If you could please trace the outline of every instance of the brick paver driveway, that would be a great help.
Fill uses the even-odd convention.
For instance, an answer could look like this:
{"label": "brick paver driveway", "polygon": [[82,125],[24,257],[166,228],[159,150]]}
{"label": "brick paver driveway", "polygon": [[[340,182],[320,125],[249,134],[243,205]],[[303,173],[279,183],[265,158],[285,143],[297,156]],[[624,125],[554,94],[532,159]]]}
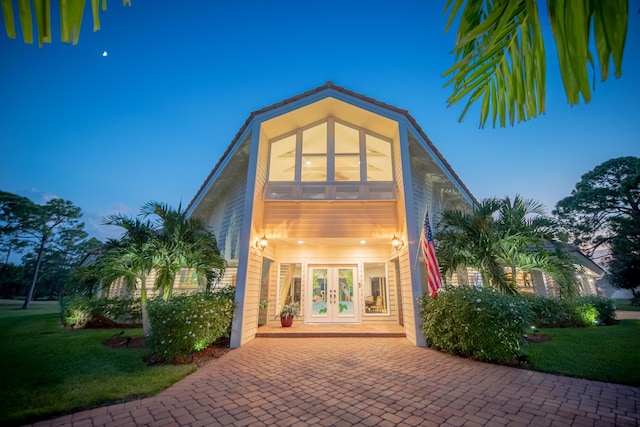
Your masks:
{"label": "brick paver driveway", "polygon": [[640,421],[639,409],[640,388],[564,377],[464,360],[413,345],[404,338],[259,338],[211,363],[155,397],[85,411],[36,424],[46,426],[126,426],[141,425],[164,426],[186,425],[190,426],[229,425],[328,426],[463,425],[478,426],[525,425],[636,426]]}

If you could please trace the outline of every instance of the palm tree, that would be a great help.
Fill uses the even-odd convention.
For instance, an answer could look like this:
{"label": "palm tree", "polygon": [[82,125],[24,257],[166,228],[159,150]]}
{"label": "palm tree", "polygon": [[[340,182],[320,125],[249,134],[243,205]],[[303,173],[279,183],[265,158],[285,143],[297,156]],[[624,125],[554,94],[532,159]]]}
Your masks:
{"label": "palm tree", "polygon": [[495,199],[485,199],[475,207],[471,214],[458,210],[444,210],[439,222],[439,230],[437,235],[439,264],[445,276],[449,273],[455,272],[459,267],[471,266],[477,268],[481,275],[484,283],[489,284],[507,293],[515,293],[506,281],[504,270],[497,255],[500,242],[500,236],[493,216],[500,206],[499,201]]}
{"label": "palm tree", "polygon": [[[505,128],[508,116],[509,123],[524,121],[545,112],[546,74],[546,54],[537,0],[448,0],[444,10],[449,12],[447,31],[459,15],[454,65],[443,75],[450,78],[446,85],[453,85],[453,93],[447,102],[450,106],[467,98],[466,105],[460,117],[462,119],[472,104],[480,101],[480,126],[483,127],[491,114],[494,128],[498,119],[501,126]],[[590,88],[596,77],[589,76],[588,65],[594,70],[594,56],[598,60],[602,82],[607,79],[612,58],[616,77],[620,77],[628,22],[628,0],[547,0],[548,13],[558,56],[560,70],[569,104],[574,105],[580,102],[580,95],[587,104],[591,98]],[[590,51],[590,45],[595,45],[595,56]],[[595,43],[589,43],[593,33]]]}
{"label": "palm tree", "polygon": [[508,196],[501,200],[496,221],[500,231],[501,239],[497,256],[510,270],[510,279],[513,290],[517,288],[516,278],[518,271],[526,272],[539,271],[547,273],[555,280],[566,295],[574,295],[577,291],[576,271],[570,255],[563,246],[556,242],[556,237],[554,231],[555,224],[551,219],[544,216],[545,212],[541,203],[528,199],[523,199],[517,194],[512,202]]}
{"label": "palm tree", "polygon": [[[575,270],[571,256],[560,244],[556,243],[551,220],[543,216],[544,212],[542,205],[531,200],[524,200],[517,194],[513,201],[508,197],[502,200],[492,199],[485,199],[470,214],[455,210],[444,211],[441,218],[438,235],[438,255],[441,266],[445,274],[455,271],[459,267],[470,266],[478,269],[483,278],[483,282],[495,287],[506,293],[517,293],[517,273],[522,272],[541,271],[553,277],[567,296],[577,293],[577,284]],[[509,269],[509,274],[505,274],[505,268]]]}
{"label": "palm tree", "polygon": [[176,275],[181,269],[192,269],[198,276],[200,284],[206,284],[206,288],[210,289],[216,279],[221,278],[226,267],[226,262],[220,255],[215,237],[207,228],[200,218],[187,216],[181,205],[174,209],[166,204],[155,202],[149,202],[140,210],[143,217],[155,216],[154,227],[157,233],[153,243],[153,264],[156,271],[156,277],[155,286],[161,293],[164,299],[168,299],[172,293]]}
{"label": "palm tree", "polygon": [[146,281],[153,268],[153,243],[157,235],[150,222],[131,218],[121,215],[110,215],[103,222],[108,225],[115,225],[121,227],[125,230],[123,236],[119,239],[110,239],[104,244],[102,252],[97,262],[96,268],[104,286],[109,286],[118,279],[124,280],[125,284],[129,290],[134,290],[140,285],[141,307],[144,336],[148,336],[151,332],[151,324],[147,309],[147,296]]}

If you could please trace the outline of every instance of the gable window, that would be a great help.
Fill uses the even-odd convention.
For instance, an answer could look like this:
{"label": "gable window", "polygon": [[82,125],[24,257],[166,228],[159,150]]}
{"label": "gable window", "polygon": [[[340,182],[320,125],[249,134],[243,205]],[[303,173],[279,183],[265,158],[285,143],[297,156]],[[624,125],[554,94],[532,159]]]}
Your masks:
{"label": "gable window", "polygon": [[265,192],[265,199],[270,200],[351,200],[360,199],[391,200],[396,198],[393,182],[393,166],[390,140],[349,124],[330,118],[326,120],[309,126],[270,141],[269,153],[268,180]]}

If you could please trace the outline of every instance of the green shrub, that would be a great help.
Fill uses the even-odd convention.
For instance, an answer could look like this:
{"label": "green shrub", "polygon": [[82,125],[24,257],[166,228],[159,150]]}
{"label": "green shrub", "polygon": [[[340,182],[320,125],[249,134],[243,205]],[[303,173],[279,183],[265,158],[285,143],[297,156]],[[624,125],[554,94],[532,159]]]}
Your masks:
{"label": "green shrub", "polygon": [[591,295],[579,297],[577,299],[580,303],[593,306],[597,310],[596,323],[602,325],[611,325],[617,323],[616,316],[616,307],[613,299],[601,296]]}
{"label": "green shrub", "polygon": [[83,328],[91,319],[93,317],[91,300],[87,297],[78,295],[78,296],[65,297],[60,301],[61,309],[61,315],[63,324],[71,327],[72,328]]}
{"label": "green shrub", "polygon": [[527,343],[524,335],[531,316],[528,306],[524,301],[515,297],[502,294],[488,288],[460,286],[447,288],[447,290],[439,292],[434,299],[424,295],[420,300],[423,331],[430,347],[460,356],[488,362],[501,363],[512,361],[519,355],[527,353]]}
{"label": "green shrub", "polygon": [[522,297],[528,302],[533,313],[532,323],[537,327],[579,327],[592,326],[596,324],[610,325],[615,323],[615,305],[611,299],[597,296],[586,296],[567,299],[548,298],[532,295],[526,295]]}
{"label": "green shrub", "polygon": [[61,300],[61,313],[63,324],[71,326],[76,329],[82,328],[93,319],[97,317],[103,317],[119,323],[139,323],[141,319],[140,299],[112,298],[91,298],[81,295],[73,295],[75,296],[65,297]]}
{"label": "green shrub", "polygon": [[152,333],[148,340],[153,360],[158,361],[172,361],[181,356],[186,356],[204,348],[218,339],[229,335],[233,313],[235,306],[233,290],[225,289],[211,293],[199,293],[188,295],[174,296],[169,300],[165,301],[158,298],[151,301],[148,306],[152,329]]}
{"label": "green shrub", "polygon": [[539,328],[544,327],[568,327],[573,325],[575,318],[571,305],[568,300],[542,297],[530,294],[522,296],[529,306],[532,313],[531,323]]}
{"label": "green shrub", "polygon": [[92,301],[93,311],[93,315],[104,317],[119,323],[141,323],[141,302],[140,298],[135,299],[125,298],[100,298]]}

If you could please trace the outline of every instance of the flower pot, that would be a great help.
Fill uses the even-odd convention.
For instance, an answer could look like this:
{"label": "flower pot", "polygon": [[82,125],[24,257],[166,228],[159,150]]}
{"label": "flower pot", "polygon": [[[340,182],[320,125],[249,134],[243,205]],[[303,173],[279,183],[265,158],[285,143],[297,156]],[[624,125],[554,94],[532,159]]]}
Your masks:
{"label": "flower pot", "polygon": [[280,317],[282,327],[291,327],[294,319],[294,317]]}

